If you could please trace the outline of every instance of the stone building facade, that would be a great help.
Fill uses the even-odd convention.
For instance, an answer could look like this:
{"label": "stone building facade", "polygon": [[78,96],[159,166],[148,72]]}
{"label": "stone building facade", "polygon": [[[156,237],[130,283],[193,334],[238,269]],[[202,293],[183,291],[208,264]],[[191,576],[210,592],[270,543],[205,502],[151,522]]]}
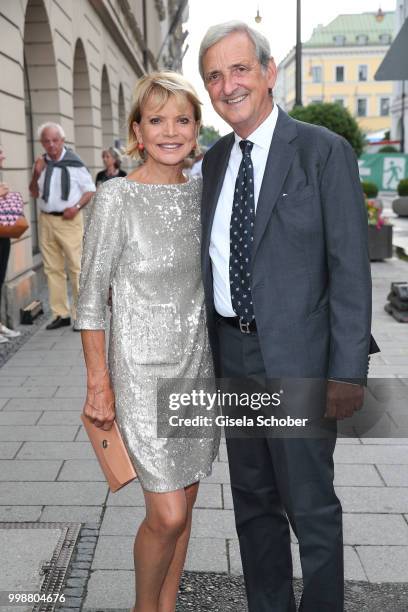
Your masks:
{"label": "stone building facade", "polygon": [[[318,25],[309,40],[302,44],[302,101],[304,105],[312,103],[335,102],[347,108],[356,119],[364,133],[369,134],[388,131],[391,126],[390,106],[393,86],[391,81],[376,81],[374,77],[377,69],[390,46],[394,30],[395,14],[391,11],[383,13],[380,20],[375,11],[351,14],[341,14],[326,25]],[[295,49],[293,48],[279,65],[278,78],[274,93],[278,103],[288,110],[293,108],[295,101]]]}
{"label": "stone building facade", "polygon": [[123,146],[126,141],[126,120],[132,101],[132,91],[137,78],[146,72],[159,68],[181,69],[185,33],[182,25],[188,17],[188,0],[2,0],[0,6],[0,143],[6,155],[2,179],[14,190],[23,193],[26,215],[30,222],[30,230],[19,240],[13,241],[1,308],[4,322],[13,327],[19,322],[19,310],[36,297],[43,282],[41,257],[38,246],[38,203],[29,196],[28,185],[33,161],[42,151],[36,135],[38,126],[45,121],[56,121],[62,125],[66,133],[66,144],[75,149],[85,162],[93,176],[101,167],[101,148],[112,145]]}

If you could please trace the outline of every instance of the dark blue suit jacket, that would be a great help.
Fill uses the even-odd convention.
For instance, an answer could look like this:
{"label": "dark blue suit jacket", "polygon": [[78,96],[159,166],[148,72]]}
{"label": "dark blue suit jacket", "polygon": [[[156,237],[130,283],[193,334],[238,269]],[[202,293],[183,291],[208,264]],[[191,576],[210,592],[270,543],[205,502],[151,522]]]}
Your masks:
{"label": "dark blue suit jacket", "polygon": [[[348,378],[364,379],[367,375],[371,322],[371,281],[367,239],[367,215],[355,155],[347,141],[327,129],[294,120],[280,109],[271,144],[257,207],[252,258],[252,296],[262,354],[268,376]],[[206,154],[203,163],[202,230],[202,267],[210,338],[218,374],[218,355],[213,298],[213,284],[209,248],[213,219],[234,139],[233,133],[218,141]]]}

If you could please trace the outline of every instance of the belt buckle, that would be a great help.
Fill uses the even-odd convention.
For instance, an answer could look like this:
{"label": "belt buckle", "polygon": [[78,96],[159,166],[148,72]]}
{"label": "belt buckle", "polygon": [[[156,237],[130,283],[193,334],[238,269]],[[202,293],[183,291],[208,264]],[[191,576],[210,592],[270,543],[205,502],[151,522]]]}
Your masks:
{"label": "belt buckle", "polygon": [[249,328],[250,326],[250,322],[243,322],[240,318],[239,320],[239,327],[241,332],[247,334],[251,333]]}

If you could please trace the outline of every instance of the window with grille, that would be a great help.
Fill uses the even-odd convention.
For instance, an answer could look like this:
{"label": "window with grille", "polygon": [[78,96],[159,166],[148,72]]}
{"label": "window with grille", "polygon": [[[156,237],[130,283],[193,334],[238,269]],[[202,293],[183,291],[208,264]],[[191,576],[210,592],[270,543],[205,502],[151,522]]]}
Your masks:
{"label": "window with grille", "polygon": [[380,115],[383,116],[389,116],[390,112],[390,98],[386,97],[384,97],[380,99]]}
{"label": "window with grille", "polygon": [[357,101],[357,116],[359,117],[363,117],[367,116],[367,99],[365,98],[358,98]]}
{"label": "window with grille", "polygon": [[344,66],[336,66],[335,74],[335,78],[336,82],[343,82],[344,80]]}
{"label": "window with grille", "polygon": [[361,81],[367,81],[368,75],[368,66],[366,65],[359,65],[358,70],[358,80]]}
{"label": "window with grille", "polygon": [[321,83],[322,81],[322,67],[320,66],[312,66],[311,71],[312,81],[315,83]]}

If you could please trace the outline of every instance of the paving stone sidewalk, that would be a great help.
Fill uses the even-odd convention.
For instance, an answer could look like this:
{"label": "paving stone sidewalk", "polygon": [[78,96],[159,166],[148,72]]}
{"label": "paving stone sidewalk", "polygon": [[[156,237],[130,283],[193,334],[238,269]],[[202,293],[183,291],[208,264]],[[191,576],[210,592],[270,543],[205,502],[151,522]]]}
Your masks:
{"label": "paving stone sidewalk", "polygon": [[[0,521],[77,522],[92,530],[91,539],[80,547],[90,569],[90,580],[81,572],[67,587],[76,607],[83,605],[85,609],[128,609],[132,604],[134,584],[132,550],[135,532],[144,514],[141,487],[134,483],[114,495],[109,492],[79,419],[85,392],[85,374],[79,335],[69,329],[46,331],[43,326],[0,368]],[[401,589],[408,581],[408,439],[340,439],[335,452],[337,491],[344,509],[345,567],[347,580],[368,583],[394,583]],[[225,444],[222,444],[212,475],[201,484],[195,512],[191,543],[186,565],[186,571],[223,573],[238,577],[242,572],[234,523]],[[408,325],[397,324],[383,309],[391,280],[408,280],[408,264],[396,259],[372,265],[374,292],[374,311],[373,333],[383,352],[372,359],[370,376],[399,378],[406,385],[408,376]],[[300,567],[295,540],[293,544],[295,577],[300,577]],[[205,605],[186,609],[206,610]]]}

